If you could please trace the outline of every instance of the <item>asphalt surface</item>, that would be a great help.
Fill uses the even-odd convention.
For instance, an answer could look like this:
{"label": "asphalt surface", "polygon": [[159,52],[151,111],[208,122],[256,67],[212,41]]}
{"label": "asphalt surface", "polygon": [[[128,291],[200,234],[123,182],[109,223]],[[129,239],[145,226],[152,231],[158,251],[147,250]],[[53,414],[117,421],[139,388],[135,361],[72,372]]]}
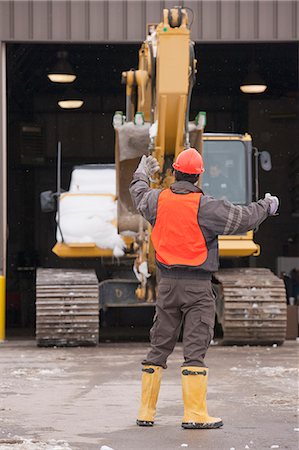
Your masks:
{"label": "asphalt surface", "polygon": [[80,450],[107,450],[106,446],[116,450],[144,450],[205,449],[210,450],[268,449],[273,448],[297,450],[299,434],[298,413],[298,367],[299,343],[287,341],[282,347],[222,347],[218,345],[210,347],[206,360],[210,368],[208,402],[210,414],[222,417],[225,427],[217,430],[183,430],[180,426],[183,410],[181,397],[180,366],[182,359],[182,349],[179,343],[169,360],[169,368],[164,370],[155,426],[147,429],[136,427],[135,422],[140,392],[140,362],[146,353],[147,345],[142,343],[101,344],[95,348],[37,348],[34,341],[11,340],[0,344],[0,450],[61,450],[65,449]]}

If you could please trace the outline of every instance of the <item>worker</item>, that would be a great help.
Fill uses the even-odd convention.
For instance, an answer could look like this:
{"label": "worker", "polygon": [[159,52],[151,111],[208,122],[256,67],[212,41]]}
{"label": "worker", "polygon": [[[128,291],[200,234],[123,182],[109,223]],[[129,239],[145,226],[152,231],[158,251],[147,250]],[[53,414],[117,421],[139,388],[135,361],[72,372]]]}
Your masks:
{"label": "worker", "polygon": [[202,186],[204,190],[207,194],[212,195],[217,198],[228,199],[232,200],[233,194],[233,190],[230,181],[230,179],[223,174],[219,163],[215,162],[211,162],[209,166],[207,173],[208,175],[205,180]]}
{"label": "worker", "polygon": [[221,418],[211,417],[208,413],[206,401],[208,372],[204,359],[213,335],[215,315],[215,301],[211,284],[212,273],[218,270],[219,263],[217,235],[241,234],[258,227],[267,217],[275,214],[279,205],[278,197],[270,196],[245,206],[235,205],[223,199],[216,199],[203,193],[197,185],[200,176],[204,171],[202,156],[192,147],[180,153],[173,165],[175,181],[168,189],[153,189],[149,186],[150,180],[160,168],[156,158],[143,156],[134,174],[130,187],[131,197],[138,211],[153,226],[151,238],[154,247],[158,274],[158,290],[154,322],[150,332],[151,348],[143,361],[141,403],[137,421],[138,426],[153,426],[163,369],[167,368],[167,359],[173,350],[183,325],[183,346],[184,360],[181,370],[184,409],[183,428],[193,429],[202,428],[220,428],[223,424]]}

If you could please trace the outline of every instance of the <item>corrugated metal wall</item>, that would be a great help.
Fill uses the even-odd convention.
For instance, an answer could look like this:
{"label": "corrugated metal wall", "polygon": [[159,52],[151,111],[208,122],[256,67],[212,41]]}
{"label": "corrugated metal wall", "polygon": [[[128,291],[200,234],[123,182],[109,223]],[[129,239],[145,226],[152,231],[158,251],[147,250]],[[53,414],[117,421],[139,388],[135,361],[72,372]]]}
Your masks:
{"label": "corrugated metal wall", "polygon": [[196,41],[254,41],[259,40],[266,41],[285,40],[290,41],[299,39],[299,0],[214,0],[192,1],[136,1],[126,0],[122,1],[112,0],[108,1],[100,0],[80,1],[74,0],[64,1],[56,0],[6,1],[0,0],[0,40],[7,41],[56,41],[93,42],[105,41],[114,42],[139,42],[144,39],[146,23],[161,21],[163,8],[179,4],[192,8],[195,16],[192,28],[192,38]]}

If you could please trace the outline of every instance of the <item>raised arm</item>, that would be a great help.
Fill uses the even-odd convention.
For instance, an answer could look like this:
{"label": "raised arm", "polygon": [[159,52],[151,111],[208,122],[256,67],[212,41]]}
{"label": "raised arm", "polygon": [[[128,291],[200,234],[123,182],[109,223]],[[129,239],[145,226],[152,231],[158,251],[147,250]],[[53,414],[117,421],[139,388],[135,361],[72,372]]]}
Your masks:
{"label": "raised arm", "polygon": [[199,213],[199,221],[200,225],[209,230],[209,234],[220,235],[231,235],[244,233],[256,228],[260,224],[268,217],[275,214],[279,203],[277,197],[270,196],[270,197],[262,199],[257,202],[253,202],[247,206],[234,205],[226,200],[220,200],[207,196],[203,196]]}
{"label": "raised arm", "polygon": [[162,189],[153,189],[149,187],[150,177],[159,170],[159,165],[155,158],[143,156],[133,176],[133,179],[129,188],[132,200],[134,205],[140,214],[152,225],[155,223],[157,210],[158,197]]}

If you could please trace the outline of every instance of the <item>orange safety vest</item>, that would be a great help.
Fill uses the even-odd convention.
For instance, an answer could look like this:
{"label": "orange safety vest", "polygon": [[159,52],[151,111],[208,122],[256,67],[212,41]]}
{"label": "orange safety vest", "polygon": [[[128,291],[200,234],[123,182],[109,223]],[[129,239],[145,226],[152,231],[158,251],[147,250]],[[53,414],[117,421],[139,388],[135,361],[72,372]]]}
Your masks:
{"label": "orange safety vest", "polygon": [[202,193],[176,194],[169,189],[165,189],[159,194],[156,221],[152,231],[151,237],[158,261],[169,266],[175,265],[194,266],[199,266],[207,260],[208,252],[204,237],[198,222],[198,212]]}

